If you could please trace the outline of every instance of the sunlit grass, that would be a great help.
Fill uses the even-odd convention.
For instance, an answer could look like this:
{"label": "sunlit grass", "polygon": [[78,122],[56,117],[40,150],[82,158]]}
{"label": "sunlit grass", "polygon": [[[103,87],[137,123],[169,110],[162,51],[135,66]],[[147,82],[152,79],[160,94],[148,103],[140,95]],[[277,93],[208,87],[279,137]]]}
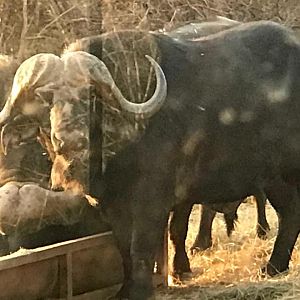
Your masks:
{"label": "sunlit grass", "polygon": [[[299,242],[296,244],[290,264],[290,270],[287,274],[279,276],[275,278],[264,278],[260,272],[260,267],[264,265],[268,260],[272,251],[276,236],[278,223],[277,216],[272,207],[268,204],[266,208],[267,218],[271,229],[266,240],[260,240],[256,235],[256,223],[257,217],[255,205],[251,203],[243,203],[238,210],[239,220],[237,224],[236,229],[230,238],[227,237],[226,230],[222,215],[218,214],[214,221],[213,228],[213,247],[210,249],[195,255],[189,254],[191,266],[193,274],[185,280],[179,284],[173,282],[168,290],[162,290],[158,292],[158,299],[254,299],[300,299],[300,269]],[[189,230],[186,244],[187,250],[191,247],[197,233],[199,223],[200,207],[195,205],[190,221]],[[171,260],[174,254],[171,243],[169,243],[169,264],[171,269]]]}

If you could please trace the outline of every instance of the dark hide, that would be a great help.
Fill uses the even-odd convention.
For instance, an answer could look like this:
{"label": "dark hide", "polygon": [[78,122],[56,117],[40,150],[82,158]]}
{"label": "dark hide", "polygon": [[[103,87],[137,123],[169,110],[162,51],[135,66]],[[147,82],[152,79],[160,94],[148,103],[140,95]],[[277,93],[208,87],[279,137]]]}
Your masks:
{"label": "dark hide", "polygon": [[[228,235],[229,237],[234,229],[235,222],[237,221],[237,209],[242,201],[238,201],[231,203],[222,203],[209,206],[203,204],[200,216],[200,223],[198,233],[191,250],[193,252],[202,251],[212,246],[212,239],[211,234],[212,224],[217,211],[223,213],[224,219]],[[175,248],[175,252],[173,264],[173,274],[176,275],[181,274],[182,270],[191,271],[188,262],[188,258],[185,252],[184,241],[187,234],[189,214],[188,216],[187,211],[192,209],[189,203],[186,208],[174,209],[170,224],[171,231],[170,236]],[[171,37],[184,40],[197,39],[240,25],[242,23],[226,19],[222,19],[217,21],[210,21],[199,23],[191,23],[180,27],[169,32],[164,33]],[[258,218],[257,233],[259,238],[265,238],[269,227],[265,214],[265,196],[263,197],[258,196],[257,207]],[[181,254],[176,251],[183,251]],[[179,223],[183,221],[183,225]],[[176,244],[180,242],[180,246]]]}
{"label": "dark hide", "polygon": [[[300,171],[300,125],[299,121],[300,107],[299,103],[300,89],[300,47],[292,33],[280,25],[270,22],[257,22],[247,24],[192,42],[178,42],[166,36],[156,35],[156,39],[161,59],[160,63],[168,82],[168,98],[166,104],[150,121],[143,135],[118,153],[107,164],[103,180],[104,193],[98,195],[103,201],[103,209],[110,220],[122,254],[125,271],[124,284],[118,296],[133,300],[150,298],[153,294],[152,273],[157,245],[161,239],[169,212],[177,204],[188,202],[192,204],[197,199],[205,204],[236,201],[264,190],[268,199],[280,215],[280,229],[271,258],[267,266],[267,272],[272,275],[287,269],[290,256],[300,228],[300,217],[297,182]],[[95,47],[101,47],[101,36],[95,45],[90,44],[86,50],[97,54]]]}

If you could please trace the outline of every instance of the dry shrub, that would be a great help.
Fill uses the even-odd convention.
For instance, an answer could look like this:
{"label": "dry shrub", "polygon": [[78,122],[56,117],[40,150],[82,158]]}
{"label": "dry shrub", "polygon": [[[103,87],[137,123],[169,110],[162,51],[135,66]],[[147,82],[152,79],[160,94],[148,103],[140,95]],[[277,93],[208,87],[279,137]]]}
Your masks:
{"label": "dry shrub", "polygon": [[103,15],[103,28],[107,31],[128,28],[135,28],[155,30],[162,28],[170,29],[175,26],[196,20],[201,21],[216,15],[220,15],[240,21],[251,21],[264,19],[277,21],[290,26],[300,26],[300,7],[297,0],[266,0],[262,1],[258,0],[173,0],[163,1],[157,0],[139,1],[129,0],[125,1],[117,0],[103,0],[103,5],[102,9]]}
{"label": "dry shrub", "polygon": [[1,18],[0,29],[0,53],[12,54],[22,60],[38,52],[51,52],[60,54],[66,43],[70,43],[74,39],[101,32],[102,15],[101,14],[101,1],[95,0],[83,1],[85,0],[66,0],[62,1],[58,0],[16,0],[6,1],[2,0],[0,3],[0,14]]}
{"label": "dry shrub", "polygon": [[292,27],[300,27],[300,6],[297,0],[170,0],[164,1],[156,0],[34,0],[0,0],[0,53],[13,54],[23,59],[38,52],[47,52],[60,53],[64,46],[77,38],[106,31],[135,28],[153,30],[164,28],[168,30],[176,26],[192,21],[199,21],[207,19],[215,15],[220,15],[241,21],[248,21],[265,19],[277,21]]}

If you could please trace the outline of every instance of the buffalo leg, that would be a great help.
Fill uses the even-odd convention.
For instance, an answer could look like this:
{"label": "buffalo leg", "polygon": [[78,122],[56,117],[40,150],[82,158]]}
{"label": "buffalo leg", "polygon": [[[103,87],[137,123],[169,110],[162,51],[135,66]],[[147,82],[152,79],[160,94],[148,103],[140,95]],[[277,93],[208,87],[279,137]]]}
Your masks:
{"label": "buffalo leg", "polygon": [[157,249],[156,254],[156,259],[157,268],[156,273],[159,274],[163,274],[164,270],[164,263],[166,258],[164,257],[165,255],[165,239],[166,231],[168,231],[168,217],[167,220],[165,222],[165,231],[163,232],[162,233],[158,241]]}
{"label": "buffalo leg", "polygon": [[193,205],[189,203],[184,203],[174,207],[172,216],[170,222],[170,238],[173,243],[175,249],[175,253],[173,261],[173,273],[175,276],[180,275],[187,272],[191,272],[189,261],[185,248],[185,242],[187,234],[189,218]]}
{"label": "buffalo leg", "polygon": [[300,205],[299,194],[296,186],[288,185],[282,182],[276,185],[268,194],[268,199],[277,212],[279,219],[279,227],[277,236],[271,257],[267,265],[263,270],[272,276],[288,270],[290,258],[300,230]]}
{"label": "buffalo leg", "polygon": [[154,295],[153,284],[152,279],[155,256],[159,243],[164,233],[165,226],[168,213],[164,212],[165,213],[155,215],[154,213],[146,214],[151,210],[146,207],[139,208],[135,206],[134,208],[133,225],[131,244],[132,274],[132,285],[130,288],[129,299],[132,300],[151,299]]}
{"label": "buffalo leg", "polygon": [[196,251],[198,250],[202,251],[207,249],[211,247],[212,245],[212,225],[216,212],[208,207],[207,205],[202,205],[202,207],[200,215],[200,221],[198,233],[194,243],[192,247],[191,248],[192,251]]}
{"label": "buffalo leg", "polygon": [[115,300],[128,299],[129,297],[129,291],[132,284],[131,277],[132,266],[130,254],[131,236],[131,229],[132,225],[130,212],[121,205],[120,206],[114,205],[114,202],[112,200],[111,206],[103,210],[103,215],[107,220],[110,224],[115,238],[116,239],[116,243],[121,255],[123,264],[123,273],[124,275],[123,284],[121,288],[116,295],[111,298]]}
{"label": "buffalo leg", "polygon": [[113,298],[114,299],[119,300],[124,299],[128,299],[129,297],[129,291],[132,284],[131,277],[132,269],[132,265],[130,255],[130,243],[126,242],[126,244],[123,240],[123,242],[118,242],[117,244],[122,258],[123,266],[123,272],[124,276],[123,280],[123,284],[121,288],[118,292]]}
{"label": "buffalo leg", "polygon": [[[299,232],[299,226],[295,226],[287,216],[280,217],[278,233],[274,246],[273,252],[265,270],[269,276],[273,276],[288,270],[289,263],[293,249],[297,239]],[[298,221],[293,218],[295,222]]]}
{"label": "buffalo leg", "polygon": [[266,218],[265,205],[266,207],[266,195],[262,192],[260,193],[255,195],[257,211],[257,219],[258,217],[257,226],[257,236],[261,239],[265,239],[268,231],[270,230],[270,228]]}

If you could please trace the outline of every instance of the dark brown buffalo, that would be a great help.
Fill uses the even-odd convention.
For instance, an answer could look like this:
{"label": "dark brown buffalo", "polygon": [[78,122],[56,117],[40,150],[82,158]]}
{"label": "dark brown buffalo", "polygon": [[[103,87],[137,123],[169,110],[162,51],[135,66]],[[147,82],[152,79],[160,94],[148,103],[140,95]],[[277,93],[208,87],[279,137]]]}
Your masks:
{"label": "dark brown buffalo", "polygon": [[[133,299],[149,299],[153,294],[151,276],[157,242],[161,240],[169,211],[177,204],[188,202],[192,204],[198,201],[207,204],[238,200],[263,190],[280,216],[280,226],[273,253],[267,266],[267,272],[272,275],[287,270],[290,256],[300,228],[298,192],[300,135],[298,118],[299,112],[298,100],[300,91],[299,85],[300,75],[299,70],[300,46],[291,32],[279,25],[271,22],[256,22],[242,25],[215,35],[190,42],[177,41],[164,36],[156,36],[161,58],[160,64],[166,76],[168,87],[167,103],[152,117],[142,137],[124,149],[108,162],[104,175],[104,193],[98,195],[103,199],[103,208],[111,221],[124,260],[125,282],[118,296]],[[97,48],[101,49],[102,38],[91,38],[86,49],[97,56]],[[117,35],[122,41],[122,33]]]}
{"label": "dark brown buffalo", "polygon": [[[225,203],[212,206],[202,204],[202,209],[200,213],[200,222],[197,236],[191,249],[193,253],[207,249],[212,246],[212,224],[217,211],[223,213],[227,231],[227,235],[230,236],[234,228],[235,223],[237,219],[237,209],[243,200],[231,203]],[[173,262],[173,274],[177,276],[185,272],[191,272],[189,261],[185,249],[185,241],[187,234],[189,217],[192,209],[191,205],[187,204],[185,208],[182,204],[173,209],[173,213],[170,222],[170,238],[173,243],[175,251]],[[223,31],[242,24],[242,23],[218,16],[216,20],[198,23],[191,23],[164,33],[173,38],[183,40],[191,40],[203,37]],[[257,214],[257,233],[258,237],[264,239],[269,228],[266,218],[265,211],[266,197],[263,192],[256,196]],[[158,251],[159,255],[164,252]],[[158,257],[160,263],[162,259]],[[161,270],[160,265],[157,270]]]}
{"label": "dark brown buffalo", "polygon": [[[52,164],[46,151],[37,138],[39,134],[39,127],[37,123],[23,116],[18,116],[11,122],[3,126],[1,132],[3,136],[0,154],[0,225],[2,234],[0,244],[0,255],[8,254],[22,248],[34,248],[106,231],[111,228],[102,220],[99,212],[86,201],[77,195],[69,194],[65,192],[55,193],[49,189],[50,172]],[[69,203],[66,207],[65,203]]]}
{"label": "dark brown buffalo", "polygon": [[[98,82],[98,89],[109,95],[115,103],[115,107],[126,111],[134,116],[147,116],[153,114],[163,104],[166,94],[166,85],[164,75],[159,66],[151,57],[147,57],[150,64],[154,66],[154,72],[157,76],[157,89],[152,98],[144,104],[135,104],[126,100],[111,78],[108,69],[105,74],[105,65],[95,57],[85,52],[65,53],[61,58],[52,54],[38,54],[24,61],[17,70],[11,90],[8,84],[3,85],[10,91],[0,117],[2,126],[1,131],[1,144],[0,165],[1,171],[0,184],[4,185],[0,190],[2,196],[0,221],[3,232],[7,237],[9,251],[13,251],[20,247],[35,247],[101,231],[108,228],[99,216],[99,212],[89,206],[86,200],[95,201],[85,194],[89,177],[88,159],[90,153],[85,147],[94,136],[88,134],[91,121],[90,116],[89,81]],[[56,189],[61,186],[71,189],[75,199],[69,201],[71,207],[65,207],[66,200],[72,197],[69,190],[65,193],[61,191],[57,194],[48,190],[49,186]],[[26,194],[34,194],[31,204]],[[40,205],[46,201],[45,215]],[[61,212],[55,211],[55,205],[60,206]],[[13,210],[15,214],[9,215],[8,210]],[[93,168],[97,167],[99,174],[98,161]],[[73,72],[77,68],[83,72]],[[16,217],[18,226],[14,226]],[[77,117],[72,121],[72,115]],[[40,141],[44,145],[46,149],[42,147]],[[49,184],[50,174],[51,168],[51,180]],[[35,194],[28,191],[36,191]],[[49,160],[48,155],[54,163]]]}
{"label": "dark brown buffalo", "polygon": [[[62,206],[59,215],[56,207],[56,216],[49,217],[49,203],[45,208],[45,201],[55,201],[54,192],[50,191],[50,174],[52,162],[41,142],[44,134],[41,134],[40,123],[33,119],[23,115],[19,115],[0,128],[1,134],[0,161],[0,194],[1,202],[0,225],[2,233],[0,243],[0,254],[5,255],[22,248],[33,248],[84,236],[109,230],[109,226],[103,222],[97,210],[88,204],[85,199],[80,199],[76,196],[60,194],[61,200],[74,201],[74,208],[69,207],[67,213]],[[17,61],[7,56],[0,56],[0,84],[1,108],[10,92],[14,75],[18,65]],[[40,219],[33,216],[38,207],[34,207],[37,203],[42,205],[44,212],[40,211]],[[77,213],[76,217],[71,216],[72,209]],[[26,189],[30,194],[24,195],[22,191]],[[46,194],[49,199],[44,199]]]}

